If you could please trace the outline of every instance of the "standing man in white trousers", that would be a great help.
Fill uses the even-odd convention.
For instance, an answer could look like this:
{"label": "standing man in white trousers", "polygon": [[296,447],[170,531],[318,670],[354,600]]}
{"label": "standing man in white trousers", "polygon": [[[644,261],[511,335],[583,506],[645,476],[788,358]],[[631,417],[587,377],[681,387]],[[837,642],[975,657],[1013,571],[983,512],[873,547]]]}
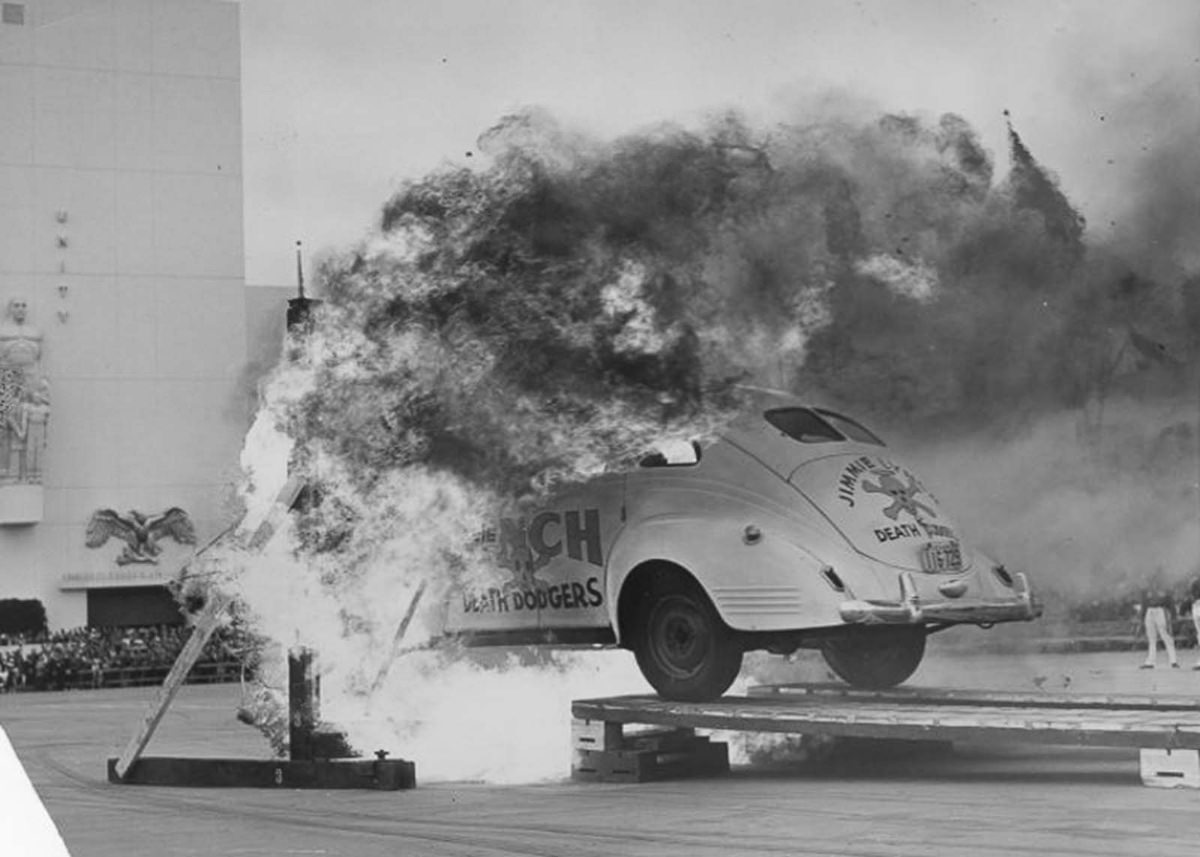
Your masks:
{"label": "standing man in white trousers", "polygon": [[1171,595],[1161,583],[1161,568],[1143,595],[1142,604],[1148,649],[1146,659],[1140,668],[1149,669],[1155,668],[1157,649],[1157,641],[1161,639],[1171,667],[1179,668],[1172,630],[1174,610]]}
{"label": "standing man in white trousers", "polygon": [[1196,577],[1193,581],[1190,588],[1191,605],[1190,612],[1193,624],[1196,631],[1196,638],[1197,662],[1193,667],[1194,670],[1200,670],[1200,577]]}

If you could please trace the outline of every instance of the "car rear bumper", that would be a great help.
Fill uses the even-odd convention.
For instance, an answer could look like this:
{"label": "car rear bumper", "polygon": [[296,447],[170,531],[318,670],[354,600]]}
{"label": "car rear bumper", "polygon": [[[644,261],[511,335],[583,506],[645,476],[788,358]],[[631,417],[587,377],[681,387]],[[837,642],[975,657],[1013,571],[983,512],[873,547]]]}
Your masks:
{"label": "car rear bumper", "polygon": [[932,603],[922,603],[918,595],[911,571],[900,574],[900,600],[892,602],[851,599],[839,604],[839,613],[844,622],[856,624],[917,624],[942,623],[985,624],[1003,622],[1033,620],[1042,614],[1042,606],[1034,599],[1025,574],[1014,574],[1014,595],[1010,598],[998,600],[939,601]]}

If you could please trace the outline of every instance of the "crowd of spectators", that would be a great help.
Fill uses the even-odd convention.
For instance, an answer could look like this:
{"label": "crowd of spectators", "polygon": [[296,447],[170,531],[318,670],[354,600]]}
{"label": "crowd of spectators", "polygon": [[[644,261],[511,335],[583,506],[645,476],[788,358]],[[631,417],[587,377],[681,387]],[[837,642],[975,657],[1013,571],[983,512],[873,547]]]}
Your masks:
{"label": "crowd of spectators", "polygon": [[[70,688],[92,688],[131,683],[131,678],[141,676],[162,678],[174,663],[192,631],[182,624],[155,626],[107,628],[78,628],[48,633],[10,635],[0,634],[0,692],[23,690],[58,690]],[[244,660],[247,639],[236,628],[220,627],[207,642],[197,664],[233,665]]]}

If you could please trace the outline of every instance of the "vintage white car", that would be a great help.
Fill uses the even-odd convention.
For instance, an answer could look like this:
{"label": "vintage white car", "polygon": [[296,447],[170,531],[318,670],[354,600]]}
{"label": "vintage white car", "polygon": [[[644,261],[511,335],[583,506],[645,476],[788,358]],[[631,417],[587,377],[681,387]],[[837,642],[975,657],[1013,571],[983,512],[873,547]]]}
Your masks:
{"label": "vintage white car", "polygon": [[455,591],[447,604],[447,632],[474,645],[614,645],[632,650],[646,679],[665,699],[702,700],[720,697],[737,677],[745,650],[785,653],[818,647],[834,672],[852,685],[879,689],[901,683],[915,671],[924,654],[927,634],[957,624],[981,625],[1037,618],[1041,611],[1025,578],[962,543],[958,529],[921,481],[892,457],[876,434],[846,416],[779,397],[768,397],[754,414],[732,425],[717,442],[647,455],[635,471],[603,476],[527,515],[502,519],[479,535],[505,577],[499,584]]}

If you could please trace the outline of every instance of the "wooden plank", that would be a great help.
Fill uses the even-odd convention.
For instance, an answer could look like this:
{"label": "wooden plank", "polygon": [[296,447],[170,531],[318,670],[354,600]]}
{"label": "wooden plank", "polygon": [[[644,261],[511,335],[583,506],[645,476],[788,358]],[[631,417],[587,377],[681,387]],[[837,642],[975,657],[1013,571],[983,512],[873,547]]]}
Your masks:
{"label": "wooden plank", "polygon": [[642,731],[626,732],[623,736],[623,749],[632,751],[681,752],[708,742],[708,737],[696,736],[692,728],[670,727],[672,728],[654,728]]}
{"label": "wooden plank", "polygon": [[1200,754],[1195,750],[1168,750],[1142,749],[1140,755],[1140,765],[1142,781],[1147,786],[1166,788],[1183,788],[1200,789]]}
{"label": "wooden plank", "polygon": [[191,634],[157,693],[139,727],[116,762],[114,770],[119,778],[123,778],[145,748],[174,697],[201,654],[204,646],[220,623],[228,602],[225,596],[213,592],[195,623]]}
{"label": "wooden plank", "polygon": [[688,777],[715,776],[727,773],[729,769],[728,746],[725,742],[710,742],[705,739],[696,739],[686,748],[672,751],[650,750],[619,750],[613,751],[577,750],[571,777],[577,781],[634,783]]}
{"label": "wooden plank", "polygon": [[426,588],[426,580],[421,580],[393,637],[389,655],[379,670],[372,684],[372,693],[380,690],[390,670],[391,664],[401,655],[401,643],[414,616]]}
{"label": "wooden plank", "polygon": [[401,759],[353,760],[308,760],[142,757],[123,776],[117,773],[117,758],[108,759],[108,776],[110,781],[131,785],[313,789],[353,789],[394,790],[415,788],[415,764]]}
{"label": "wooden plank", "polygon": [[293,475],[285,484],[276,497],[274,502],[263,521],[258,524],[247,545],[248,549],[255,551],[260,549],[271,540],[275,533],[297,501],[306,484],[304,479]]}
{"label": "wooden plank", "polygon": [[624,730],[622,724],[591,720],[572,719],[572,748],[579,750],[607,751],[624,750],[644,750],[667,751],[685,748],[698,741],[707,741],[702,737],[698,738],[692,728],[654,727],[628,732]]}
{"label": "wooden plank", "polygon": [[1200,712],[1200,696],[1158,696],[1127,694],[1094,694],[1055,692],[996,691],[972,689],[901,687],[884,690],[869,690],[831,683],[789,684],[753,686],[746,691],[750,697],[861,700],[934,704],[971,705],[1030,705],[1042,708],[1090,708],[1144,710],[1188,710]]}
{"label": "wooden plank", "polygon": [[619,723],[611,723],[602,721],[573,718],[571,731],[573,748],[579,750],[595,750],[604,751],[621,749],[624,745],[623,725]]}
{"label": "wooden plank", "polygon": [[903,705],[862,700],[839,704],[733,696],[709,703],[668,702],[655,697],[636,696],[574,701],[571,714],[577,718],[625,724],[634,723],[693,728],[802,734],[811,733],[863,737],[1046,743],[1145,748],[1200,748],[1200,715],[1184,716],[1175,711],[1036,708],[1029,706],[966,706],[957,709],[944,704],[925,706]]}
{"label": "wooden plank", "polygon": [[230,524],[211,538],[202,546],[193,552],[177,573],[176,577],[181,578],[185,575],[192,562],[236,531],[244,520],[244,516]]}
{"label": "wooden plank", "polygon": [[[163,682],[137,730],[121,755],[114,763],[114,770],[119,780],[124,778],[144,750],[174,697],[198,659],[205,645],[218,626],[229,603],[228,597],[214,590],[210,595],[204,608],[194,623],[193,631]],[[291,477],[279,493],[266,518],[258,525],[249,542],[250,547],[255,550],[261,549],[274,535],[281,520],[295,504],[305,484],[299,477]],[[208,550],[219,538],[211,540],[200,550]]]}

